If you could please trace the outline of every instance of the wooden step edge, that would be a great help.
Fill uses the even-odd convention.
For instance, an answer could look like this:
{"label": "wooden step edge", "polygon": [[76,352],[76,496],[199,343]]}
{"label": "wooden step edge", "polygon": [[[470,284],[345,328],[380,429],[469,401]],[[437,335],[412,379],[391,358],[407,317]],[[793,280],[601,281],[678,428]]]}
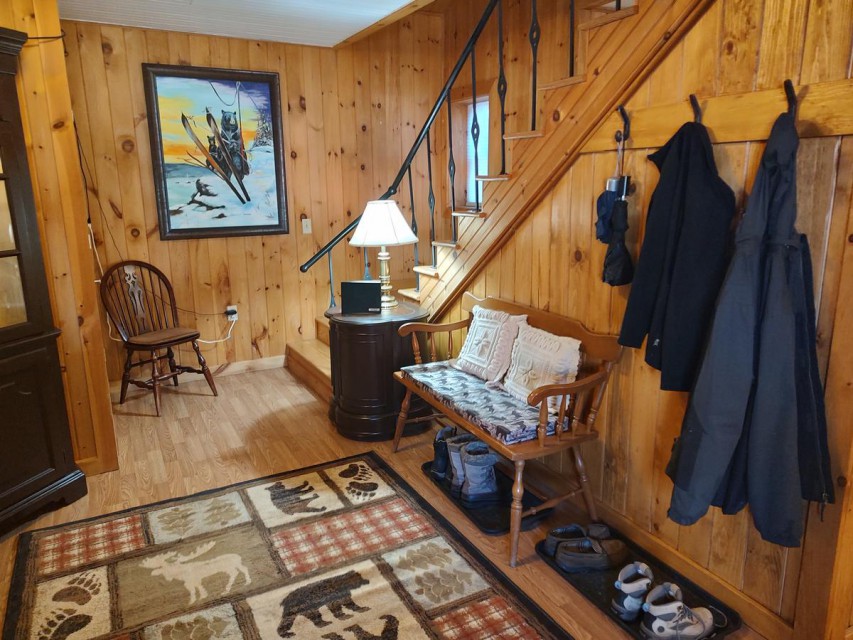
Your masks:
{"label": "wooden step edge", "polygon": [[440,273],[438,269],[434,267],[430,266],[419,265],[413,267],[413,271],[423,276],[434,278],[440,278]]}
{"label": "wooden step edge", "polygon": [[482,182],[488,182],[507,181],[511,179],[511,174],[498,174],[496,175],[480,175],[476,176],[476,180]]}
{"label": "wooden step edge", "polygon": [[583,22],[578,25],[578,30],[583,31],[597,28],[638,14],[638,5],[633,6],[610,12],[587,21]]}
{"label": "wooden step edge", "polygon": [[414,289],[398,289],[397,294],[414,301],[419,302],[421,298],[421,291]]}
{"label": "wooden step edge", "polygon": [[450,248],[456,250],[458,250],[462,248],[460,244],[451,241],[449,242],[434,241],[430,244],[435,247],[441,247]]}
{"label": "wooden step edge", "polygon": [[534,130],[530,131],[525,131],[513,132],[504,134],[503,139],[507,141],[511,140],[528,139],[540,138],[544,136],[544,131],[540,130]]}
{"label": "wooden step edge", "polygon": [[462,218],[478,218],[482,219],[488,217],[488,213],[484,211],[480,210],[479,211],[473,210],[463,210],[461,211],[452,211],[451,214],[453,217]]}
{"label": "wooden step edge", "polygon": [[576,74],[576,75],[560,79],[550,82],[540,84],[537,89],[540,91],[548,91],[584,83],[586,80],[585,74]]}
{"label": "wooden step edge", "polygon": [[324,316],[318,316],[315,320],[316,338],[325,345],[330,345],[330,337],[329,320]]}
{"label": "wooden step edge", "polygon": [[314,339],[315,340],[294,341],[286,344],[286,366],[292,375],[312,391],[321,401],[328,402],[332,396],[331,373],[331,364],[329,347]]}

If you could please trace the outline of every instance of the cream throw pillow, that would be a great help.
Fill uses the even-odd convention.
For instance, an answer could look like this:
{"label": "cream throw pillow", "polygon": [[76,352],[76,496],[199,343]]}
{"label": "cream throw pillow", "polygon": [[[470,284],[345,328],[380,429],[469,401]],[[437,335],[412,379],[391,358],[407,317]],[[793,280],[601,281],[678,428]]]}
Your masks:
{"label": "cream throw pillow", "polygon": [[[518,336],[513,346],[510,366],[503,383],[504,388],[512,395],[525,402],[530,392],[537,387],[550,384],[563,384],[573,382],[577,377],[580,360],[580,341],[570,337],[561,337],[530,326],[525,322],[520,324]],[[554,412],[559,411],[560,397],[549,399],[549,411]]]}
{"label": "cream throw pillow", "polygon": [[489,382],[499,381],[506,372],[510,364],[512,349],[518,330],[519,324],[526,321],[527,315],[512,316],[506,312],[484,309],[478,305],[473,307],[473,318],[464,343],[454,366],[461,370],[474,375]]}

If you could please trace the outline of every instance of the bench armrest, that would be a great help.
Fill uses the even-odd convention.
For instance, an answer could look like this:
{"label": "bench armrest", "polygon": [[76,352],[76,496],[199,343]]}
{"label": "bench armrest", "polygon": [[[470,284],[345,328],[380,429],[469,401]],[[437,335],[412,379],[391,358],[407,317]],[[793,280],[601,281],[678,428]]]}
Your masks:
{"label": "bench armrest", "polygon": [[531,391],[527,398],[528,405],[537,406],[543,401],[551,397],[575,394],[593,389],[607,380],[609,375],[609,371],[603,369],[595,372],[571,383],[561,384],[544,385]]}

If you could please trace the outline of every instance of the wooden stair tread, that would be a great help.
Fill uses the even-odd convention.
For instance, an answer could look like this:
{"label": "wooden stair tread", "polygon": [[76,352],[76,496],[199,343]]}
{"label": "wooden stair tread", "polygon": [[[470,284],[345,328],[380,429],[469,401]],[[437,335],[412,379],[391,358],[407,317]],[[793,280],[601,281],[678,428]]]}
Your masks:
{"label": "wooden stair tread", "polygon": [[434,241],[430,244],[435,247],[442,247],[451,248],[455,250],[461,249],[461,245],[457,243],[451,241],[447,242],[438,241]]}
{"label": "wooden stair tread", "polygon": [[455,217],[466,218],[488,218],[488,213],[482,210],[458,210],[456,211],[452,211],[451,215]]}
{"label": "wooden stair tread", "polygon": [[480,175],[476,176],[476,180],[482,182],[489,182],[506,181],[510,180],[512,174],[498,174],[496,175]]}
{"label": "wooden stair tread", "polygon": [[414,272],[427,277],[436,278],[440,278],[440,273],[438,269],[434,267],[426,265],[419,265],[412,268]]}
{"label": "wooden stair tread", "polygon": [[414,301],[419,302],[421,298],[421,291],[414,289],[398,289],[397,294]]}
{"label": "wooden stair tread", "polygon": [[600,16],[581,23],[577,26],[579,31],[587,30],[600,27],[611,23],[620,20],[636,15],[638,12],[637,4],[632,6],[606,13]]}
{"label": "wooden stair tread", "polygon": [[537,88],[540,91],[546,91],[574,85],[580,84],[586,81],[586,76],[582,74],[559,79],[551,82],[539,84]]}
{"label": "wooden stair tread", "polygon": [[311,389],[321,400],[326,401],[330,400],[332,395],[330,347],[317,339],[307,339],[288,342],[286,346],[286,366],[293,375]]}
{"label": "wooden stair tread", "polygon": [[530,131],[525,131],[513,132],[504,134],[503,138],[508,141],[510,140],[527,139],[540,138],[544,136],[544,131],[540,130],[534,130]]}

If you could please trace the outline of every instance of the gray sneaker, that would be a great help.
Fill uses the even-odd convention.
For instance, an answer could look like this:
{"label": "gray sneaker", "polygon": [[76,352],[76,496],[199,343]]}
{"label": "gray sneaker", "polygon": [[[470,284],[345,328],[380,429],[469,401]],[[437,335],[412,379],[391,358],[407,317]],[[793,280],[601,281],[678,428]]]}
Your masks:
{"label": "gray sneaker", "polygon": [[617,592],[611,602],[611,608],[623,621],[630,622],[635,621],[643,611],[643,606],[646,596],[651,589],[654,578],[653,573],[649,566],[641,562],[634,562],[622,568],[615,583]]}
{"label": "gray sneaker", "polygon": [[656,587],[649,593],[643,606],[644,614],[640,627],[641,633],[648,639],[701,640],[708,637],[714,630],[713,614],[706,608],[691,609],[682,602],[682,592],[679,586],[671,583],[665,583]]}

